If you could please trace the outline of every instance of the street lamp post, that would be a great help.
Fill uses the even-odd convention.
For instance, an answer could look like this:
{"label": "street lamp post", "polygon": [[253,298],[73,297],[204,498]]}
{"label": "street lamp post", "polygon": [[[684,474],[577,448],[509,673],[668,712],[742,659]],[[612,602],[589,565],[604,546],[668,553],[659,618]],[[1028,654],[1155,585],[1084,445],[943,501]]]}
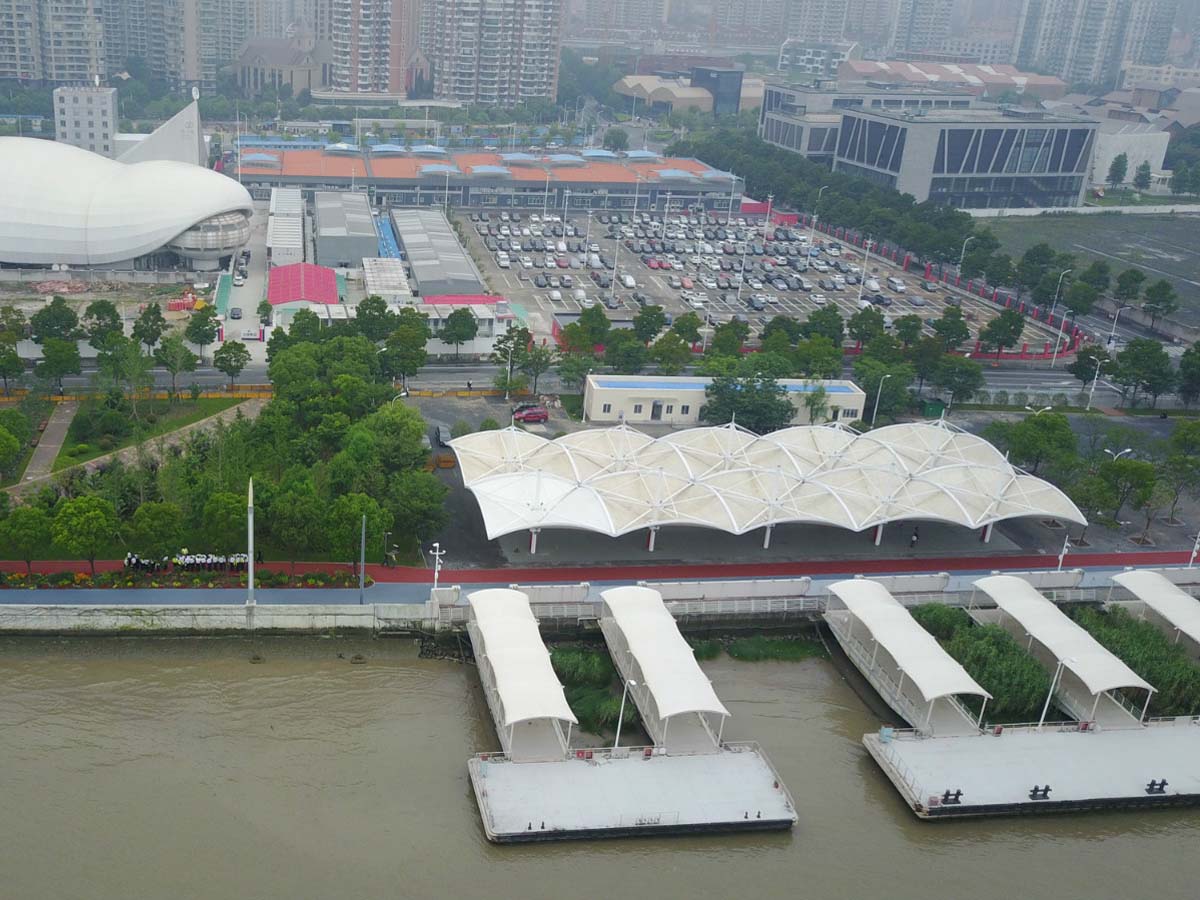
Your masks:
{"label": "street lamp post", "polygon": [[619,743],[624,710],[628,693],[630,687],[637,687],[637,682],[631,679],[625,681],[617,724],[614,745],[614,751],[619,747]]}
{"label": "street lamp post", "polygon": [[817,199],[814,206],[812,219],[810,223],[810,235],[809,248],[814,247],[815,237],[815,228],[817,223],[819,204],[823,193],[829,186],[825,185],[819,189]]}
{"label": "street lamp post", "polygon": [[1104,448],[1104,452],[1110,456],[1114,462],[1118,460],[1124,456],[1133,452],[1133,448],[1129,447],[1115,453],[1107,448]]}
{"label": "street lamp post", "polygon": [[1118,320],[1121,313],[1126,307],[1120,306],[1114,316],[1112,327],[1106,345],[1111,346],[1114,340]]}
{"label": "street lamp post", "polygon": [[1200,532],[1198,532],[1194,545],[1192,549],[1189,561],[1188,568],[1193,568],[1197,556],[1200,555]]}
{"label": "street lamp post", "polygon": [[1039,415],[1045,412],[1052,411],[1053,407],[1051,406],[1046,406],[1035,410],[1031,406],[1027,405],[1023,408],[1027,411],[1031,413],[1035,416]]}
{"label": "street lamp post", "polygon": [[867,273],[867,267],[869,263],[869,256],[872,239],[869,235],[864,245],[864,252],[863,269],[859,281],[859,287],[857,299],[860,309]]}
{"label": "street lamp post", "polygon": [[439,585],[440,573],[442,566],[442,557],[446,552],[440,548],[440,542],[433,542],[432,547],[431,554],[434,558],[434,570],[433,589],[437,590]]}
{"label": "street lamp post", "polygon": [[[1052,369],[1056,367],[1057,358],[1061,344],[1063,332],[1065,324],[1065,316],[1061,317],[1052,358]],[[1073,271],[1072,269],[1066,269],[1060,274],[1050,315],[1051,319],[1053,318],[1059,298],[1063,281],[1066,275]]]}
{"label": "street lamp post", "polygon": [[510,397],[510,391],[512,371],[512,363],[513,347],[510,341],[507,357],[507,373],[505,385],[505,402],[509,401]]}
{"label": "street lamp post", "polygon": [[879,406],[884,382],[893,375],[889,373],[882,376],[880,380],[871,420],[872,428],[876,421]]}
{"label": "street lamp post", "polygon": [[960,256],[957,268],[958,275],[961,277],[963,263],[967,246],[971,241],[975,240],[975,236],[968,236],[964,241],[960,252]]}
{"label": "street lamp post", "polygon": [[1096,359],[1096,370],[1090,386],[1087,403],[1084,411],[1090,410],[1092,405],[1094,395],[1100,375],[1101,369],[1105,360],[1102,356]]}
{"label": "street lamp post", "polygon": [[548,168],[546,175],[544,190],[544,197],[542,218],[545,219],[547,215],[550,190],[550,172]]}

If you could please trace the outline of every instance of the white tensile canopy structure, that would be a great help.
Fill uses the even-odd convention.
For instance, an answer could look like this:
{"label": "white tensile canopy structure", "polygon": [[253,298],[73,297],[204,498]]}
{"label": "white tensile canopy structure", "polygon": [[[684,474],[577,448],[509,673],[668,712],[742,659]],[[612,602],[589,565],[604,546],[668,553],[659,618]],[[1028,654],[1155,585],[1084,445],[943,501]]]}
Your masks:
{"label": "white tensile canopy structure", "polygon": [[[992,696],[973,679],[881,584],[864,578],[837,582],[829,586],[830,598],[825,618],[839,641],[872,682],[883,680],[881,691],[887,700],[918,729],[939,734],[974,733],[982,720],[983,708],[975,722],[953,698],[957,695],[976,695],[989,700]],[[911,698],[904,689],[910,685],[920,694],[919,698]],[[938,708],[940,715],[934,721],[935,705],[942,699],[949,701]]]}
{"label": "white tensile canopy structure", "polygon": [[[468,629],[488,704],[506,753],[515,761],[532,761],[563,758],[569,746],[570,726],[577,723],[554,671],[526,594],[511,589],[486,589],[469,594],[470,615]],[[562,732],[561,722],[569,723],[566,735]]]}
{"label": "white tensile canopy structure", "polygon": [[794,426],[761,437],[734,426],[690,428],[655,439],[625,426],[576,432],[551,440],[514,428],[468,435],[452,440],[466,486],[479,502],[489,539],[526,529],[575,528],[616,537],[639,529],[675,525],[705,526],[738,535],[762,527],[788,523],[822,524],[858,531],[900,520],[932,520],[988,530],[998,521],[1019,517],[1055,517],[1083,525],[1087,520],[1073,502],[1055,486],[1016,468],[988,441],[942,422],[900,424],[861,434],[839,425]]}
{"label": "white tensile canopy structure", "polygon": [[1189,594],[1160,573],[1149,570],[1133,570],[1113,576],[1113,581],[1128,590],[1152,613],[1151,620],[1168,632],[1176,643],[1185,638],[1192,656],[1200,655],[1200,600]]}
{"label": "white tensile canopy structure", "polygon": [[[681,634],[659,591],[647,587],[629,586],[602,591],[601,626],[614,661],[638,707],[647,731],[656,744],[677,752],[714,752],[719,749],[724,720],[729,714],[696,661],[693,650]],[[714,731],[709,716],[720,716],[722,721]],[[678,723],[673,733],[669,728],[673,720]]]}
{"label": "white tensile canopy structure", "polygon": [[[1001,612],[1000,623],[1032,651],[1042,648],[1041,658],[1044,664],[1053,664],[1058,681],[1058,697],[1070,712],[1081,720],[1095,721],[1101,698],[1118,689],[1145,689],[1147,708],[1154,688],[1026,581],[1016,576],[996,575],[975,580],[975,587],[989,596]],[[1126,713],[1137,722],[1145,716],[1145,707],[1140,715],[1114,700],[1104,708],[1105,714],[1115,716],[1108,724],[1118,724]],[[1093,700],[1090,713],[1072,697],[1080,694],[1080,687]]]}

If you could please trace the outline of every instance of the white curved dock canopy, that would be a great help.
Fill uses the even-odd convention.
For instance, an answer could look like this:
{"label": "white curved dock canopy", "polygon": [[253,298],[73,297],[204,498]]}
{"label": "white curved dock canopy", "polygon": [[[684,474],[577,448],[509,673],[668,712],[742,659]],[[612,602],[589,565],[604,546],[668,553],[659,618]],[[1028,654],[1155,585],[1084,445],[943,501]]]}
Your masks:
{"label": "white curved dock canopy", "polygon": [[1026,633],[1053,654],[1056,660],[1076,676],[1092,695],[1123,688],[1138,688],[1152,693],[1155,689],[1044,596],[1028,582],[1015,576],[997,575],[975,580],[974,585],[989,596],[1003,612],[1019,623]]}
{"label": "white curved dock canopy", "polygon": [[962,694],[992,698],[941,646],[881,584],[864,578],[837,582],[829,586],[829,590],[852,616],[866,628],[875,642],[887,651],[926,701]]}
{"label": "white curved dock canopy", "polygon": [[680,525],[708,527],[735,534],[786,523],[814,523],[857,531],[899,520],[930,520],[977,528],[1015,517],[1055,517],[1083,525],[1087,519],[1061,490],[1012,466],[988,441],[941,423],[906,423],[859,434],[840,425],[798,426],[759,436],[733,426],[693,428],[654,438],[625,426],[576,432],[551,440],[513,428],[465,435],[452,441],[466,485],[480,505],[489,539],[524,529],[571,528],[618,536],[643,528]]}
{"label": "white curved dock canopy", "polygon": [[664,719],[687,713],[711,713],[726,717],[730,714],[715,693],[710,682],[697,663],[692,648],[681,635],[673,617],[666,608],[658,591],[646,587],[629,586],[610,589],[602,592],[605,611],[621,631],[628,651],[634,658],[646,686],[652,695],[659,717]]}
{"label": "white curved dock canopy", "polygon": [[497,724],[507,727],[537,719],[553,719],[578,724],[568,704],[541,637],[526,594],[508,589],[486,589],[469,594],[472,621],[483,644],[476,648],[477,661],[488,668],[499,705]]}
{"label": "white curved dock canopy", "polygon": [[1131,592],[1135,597],[1169,624],[1171,628],[1200,644],[1200,600],[1189,594],[1158,572],[1146,570],[1134,570],[1113,576],[1113,581]]}

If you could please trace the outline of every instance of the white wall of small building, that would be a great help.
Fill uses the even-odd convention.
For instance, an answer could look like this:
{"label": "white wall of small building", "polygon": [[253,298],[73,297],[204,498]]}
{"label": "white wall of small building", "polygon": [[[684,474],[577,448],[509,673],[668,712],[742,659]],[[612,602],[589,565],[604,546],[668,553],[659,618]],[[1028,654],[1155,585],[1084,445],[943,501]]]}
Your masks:
{"label": "white wall of small building", "polygon": [[1094,186],[1106,185],[1109,169],[1114,159],[1122,153],[1126,154],[1128,161],[1126,183],[1132,184],[1137,168],[1144,162],[1148,161],[1152,172],[1162,172],[1169,138],[1169,133],[1163,131],[1151,132],[1109,132],[1099,131],[1097,133],[1090,174],[1090,184]]}

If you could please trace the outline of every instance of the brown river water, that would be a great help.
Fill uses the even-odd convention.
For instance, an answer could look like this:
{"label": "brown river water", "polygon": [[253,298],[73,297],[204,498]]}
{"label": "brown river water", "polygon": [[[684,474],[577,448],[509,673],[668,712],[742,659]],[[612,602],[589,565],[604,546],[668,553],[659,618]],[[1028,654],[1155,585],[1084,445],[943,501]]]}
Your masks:
{"label": "brown river water", "polygon": [[[798,801],[799,824],[791,834],[641,839],[499,847],[485,841],[465,769],[468,754],[498,748],[472,667],[419,659],[410,641],[276,639],[255,643],[265,661],[251,665],[249,640],[6,639],[0,648],[0,898],[87,898],[91,900],[218,898],[510,898],[556,900],[573,897],[900,898],[1137,898],[1200,899],[1200,811],[1098,814],[927,824],[913,818],[861,747],[860,737],[880,721],[829,662],[740,664],[727,658],[703,664],[733,715],[725,738],[759,740]],[[369,658],[363,666],[347,661],[359,651]]]}

